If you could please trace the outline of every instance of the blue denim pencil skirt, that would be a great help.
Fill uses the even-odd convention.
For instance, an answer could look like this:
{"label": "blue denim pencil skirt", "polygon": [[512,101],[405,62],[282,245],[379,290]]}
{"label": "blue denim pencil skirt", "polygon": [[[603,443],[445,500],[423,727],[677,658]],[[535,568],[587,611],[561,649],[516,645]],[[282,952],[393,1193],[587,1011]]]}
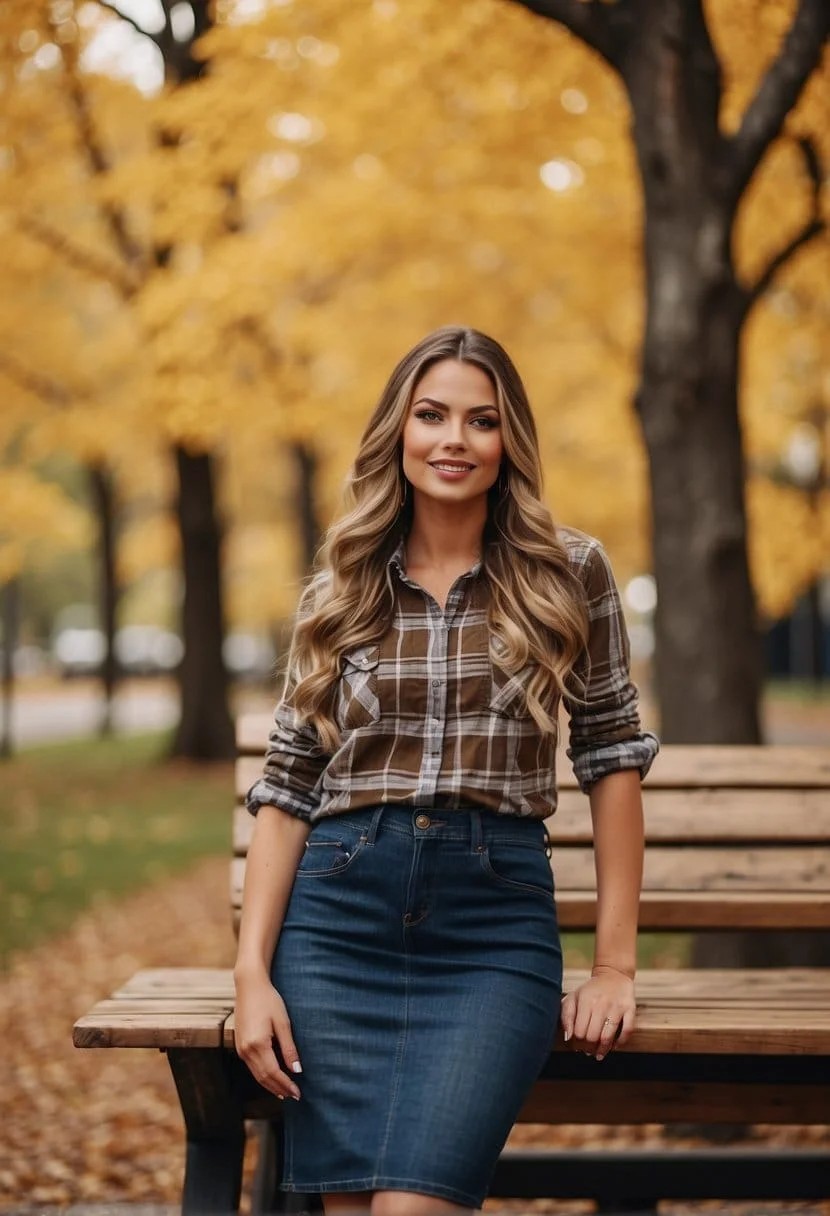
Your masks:
{"label": "blue denim pencil skirt", "polygon": [[475,1209],[483,1203],[498,1155],[553,1043],[561,995],[561,958],[551,874],[542,822],[475,811],[437,811],[387,805],[327,818],[313,828],[296,877],[272,967],[272,981],[285,999],[303,1068],[300,1102],[284,1102],[285,1149],[283,1190],[305,1193],[398,1190],[434,1195]]}

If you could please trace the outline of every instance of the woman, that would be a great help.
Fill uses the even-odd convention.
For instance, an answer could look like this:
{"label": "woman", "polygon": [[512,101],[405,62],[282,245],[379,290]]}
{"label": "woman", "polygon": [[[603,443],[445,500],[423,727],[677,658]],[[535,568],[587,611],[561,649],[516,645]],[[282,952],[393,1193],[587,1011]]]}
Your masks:
{"label": "woman", "polygon": [[322,571],[303,596],[263,776],[248,792],[248,808],[258,817],[248,855],[236,974],[236,1048],[259,1083],[286,1102],[285,1189],[323,1194],[326,1207],[394,1216],[468,1212],[481,1206],[500,1150],[552,1044],[560,1011],[561,957],[543,819],[556,805],[554,765],[558,705],[564,697],[571,716],[571,758],[593,815],[598,889],[596,952],[591,978],[561,1003],[563,1033],[600,1060],[633,1026],[636,921],[642,862],[641,779],[657,751],[657,740],[640,729],[618,596],[607,560],[596,540],[555,526],[542,502],[538,438],[523,385],[509,357],[495,341],[474,330],[449,326],[426,337],[397,365],[365,430],[350,481],[351,509],[329,532]]}

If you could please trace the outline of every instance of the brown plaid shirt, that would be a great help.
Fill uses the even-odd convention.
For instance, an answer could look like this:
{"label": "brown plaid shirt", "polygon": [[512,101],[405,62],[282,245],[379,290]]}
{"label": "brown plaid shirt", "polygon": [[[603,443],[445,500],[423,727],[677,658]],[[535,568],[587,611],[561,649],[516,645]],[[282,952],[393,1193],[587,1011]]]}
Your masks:
{"label": "brown plaid shirt", "polygon": [[[393,623],[380,645],[365,646],[344,656],[334,711],[342,739],[333,755],[323,752],[315,729],[299,721],[291,702],[291,680],[276,710],[262,777],[248,791],[246,805],[254,815],[261,804],[272,804],[308,821],[382,803],[448,810],[475,807],[506,815],[546,817],[556,808],[555,737],[541,735],[525,704],[524,689],[531,667],[511,676],[491,660],[486,614],[487,588],[479,563],[454,583],[444,610],[402,570],[403,544],[389,560],[396,593]],[[622,769],[637,769],[645,775],[659,747],[655,736],[640,729],[636,687],[630,682],[628,642],[619,597],[607,557],[597,541],[574,530],[561,528],[572,566],[584,587],[590,623],[589,643],[577,669],[585,682],[584,703],[569,701],[571,758],[579,784],[585,791],[603,775]]]}

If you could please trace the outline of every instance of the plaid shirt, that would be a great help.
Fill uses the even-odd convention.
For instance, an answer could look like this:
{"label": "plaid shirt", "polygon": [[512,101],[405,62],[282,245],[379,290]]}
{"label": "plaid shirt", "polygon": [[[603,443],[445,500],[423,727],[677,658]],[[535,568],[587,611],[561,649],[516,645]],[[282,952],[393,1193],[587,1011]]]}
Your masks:
{"label": "plaid shirt", "polygon": [[[323,752],[315,729],[299,720],[291,701],[291,679],[276,710],[262,777],[249,789],[245,804],[254,815],[261,804],[272,804],[308,821],[383,803],[449,810],[474,807],[513,816],[546,817],[556,809],[555,736],[541,734],[525,705],[524,689],[531,667],[512,676],[491,660],[486,610],[487,588],[479,563],[454,582],[444,610],[403,571],[403,542],[389,560],[396,593],[392,626],[380,644],[362,647],[344,656],[334,710],[342,741],[332,755]],[[637,769],[645,776],[658,749],[657,737],[640,729],[637,692],[629,677],[629,648],[619,597],[608,560],[598,541],[573,530],[560,528],[572,566],[584,588],[590,627],[589,641],[576,670],[586,682],[582,702],[566,701],[570,717],[570,755],[580,787],[586,791],[602,776],[621,769]]]}

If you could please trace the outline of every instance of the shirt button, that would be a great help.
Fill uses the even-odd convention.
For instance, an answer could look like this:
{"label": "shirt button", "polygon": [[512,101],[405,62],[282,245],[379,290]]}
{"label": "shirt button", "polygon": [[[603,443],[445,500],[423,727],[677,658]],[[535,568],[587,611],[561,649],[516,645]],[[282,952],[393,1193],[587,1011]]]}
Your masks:
{"label": "shirt button", "polygon": [[432,683],[432,687],[436,689],[440,688],[441,685],[439,680],[434,680]]}
{"label": "shirt button", "polygon": [[425,814],[418,814],[415,819],[415,824],[417,828],[424,829],[430,827],[431,823],[430,817]]}

